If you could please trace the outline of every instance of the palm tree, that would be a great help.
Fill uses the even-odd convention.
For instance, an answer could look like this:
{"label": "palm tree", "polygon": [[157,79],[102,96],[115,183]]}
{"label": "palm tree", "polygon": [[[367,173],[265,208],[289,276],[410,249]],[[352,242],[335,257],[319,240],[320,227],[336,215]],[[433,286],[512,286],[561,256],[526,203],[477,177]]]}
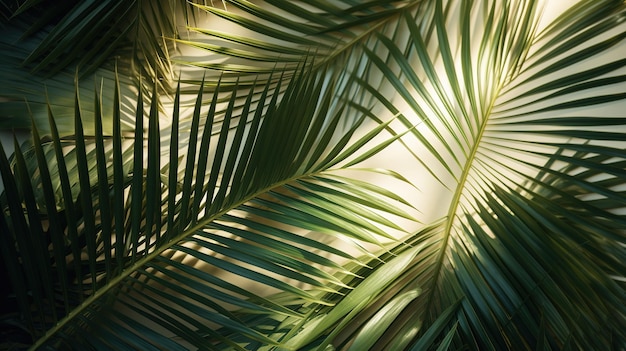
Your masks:
{"label": "palm tree", "polygon": [[[12,156],[0,149],[0,171],[4,187],[0,228],[3,263],[10,286],[2,299],[16,308],[4,313],[1,323],[27,330],[31,349],[374,350],[626,350],[626,137],[624,51],[626,4],[620,0],[580,0],[545,26],[540,25],[538,1],[407,0],[391,1],[228,1],[203,4],[168,2],[101,2],[104,9],[134,13],[133,28],[145,28],[140,15],[151,9],[153,25],[186,13],[187,28],[156,25],[139,39],[119,30],[117,16],[93,18],[92,40],[96,49],[115,43],[142,43],[141,50],[120,44],[104,54],[92,70],[102,84],[80,77],[84,48],[71,45],[80,35],[66,19],[86,13],[82,3],[67,6],[67,17],[49,16],[50,27],[35,21],[47,8],[25,0],[20,15],[4,21],[25,21],[16,30],[54,31],[67,40],[55,62],[47,48],[28,56],[26,66],[37,61],[61,90],[19,90],[41,82],[3,81],[2,119],[30,120],[15,108],[20,91],[38,99],[30,113],[32,140],[22,143],[14,139]],[[177,75],[172,85],[163,83],[166,75]],[[2,54],[25,60],[17,50]],[[204,15],[210,22],[192,21]]]}

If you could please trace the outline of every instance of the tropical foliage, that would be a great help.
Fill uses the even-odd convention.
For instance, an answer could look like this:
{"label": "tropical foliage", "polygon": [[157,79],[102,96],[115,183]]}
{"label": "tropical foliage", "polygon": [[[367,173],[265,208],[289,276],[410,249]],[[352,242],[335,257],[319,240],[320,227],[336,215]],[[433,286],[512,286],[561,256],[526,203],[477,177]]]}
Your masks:
{"label": "tropical foliage", "polygon": [[4,279],[2,322],[8,348],[22,329],[31,349],[252,350],[626,350],[626,81],[624,51],[626,3],[621,0],[581,0],[545,25],[540,24],[541,4],[536,1],[455,0],[335,1],[232,0],[211,2],[69,1],[61,7],[25,0],[18,9],[0,1],[7,36],[0,38],[3,80],[0,90],[2,128],[29,128],[33,138],[0,144],[1,197],[0,232]]}

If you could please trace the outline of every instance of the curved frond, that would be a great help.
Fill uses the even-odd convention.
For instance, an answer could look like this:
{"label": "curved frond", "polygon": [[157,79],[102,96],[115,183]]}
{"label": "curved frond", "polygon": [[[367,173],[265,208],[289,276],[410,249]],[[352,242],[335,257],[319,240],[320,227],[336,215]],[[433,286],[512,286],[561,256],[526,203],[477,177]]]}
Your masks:
{"label": "curved frond", "polygon": [[[118,82],[90,93],[63,85],[49,96],[45,109],[50,131],[43,131],[35,121],[32,143],[13,142],[13,157],[0,150],[0,172],[5,190],[0,198],[0,247],[18,307],[24,317],[18,321],[33,337],[33,348],[81,349],[340,350],[524,350],[547,349],[618,350],[626,347],[626,171],[625,65],[626,3],[620,0],[581,0],[544,26],[540,1],[280,1],[217,1],[189,7],[214,22],[189,26],[190,34],[176,43],[194,47],[201,59],[180,55],[175,64],[185,64],[176,91],[170,98],[151,73],[136,94]],[[54,103],[63,95],[71,135],[63,133]],[[124,129],[123,116],[132,116],[132,136]]]}
{"label": "curved frond", "polygon": [[[239,77],[243,74],[251,76],[245,80],[259,80],[259,75],[267,79],[268,73],[277,69],[284,70],[286,76],[293,74],[301,62],[308,57],[315,57],[310,63],[316,67],[343,62],[348,55],[361,45],[374,33],[382,30],[387,26],[393,27],[395,20],[399,14],[414,6],[420,1],[373,1],[357,5],[350,1],[338,1],[331,4],[326,2],[268,1],[258,4],[247,1],[229,0],[224,2],[229,7],[195,5],[210,16],[208,23],[202,28],[190,27],[190,38],[179,39],[183,53],[189,53],[179,58],[174,58],[175,62],[223,72],[226,78]],[[195,51],[184,48],[201,49]],[[232,85],[231,78],[226,81]]]}
{"label": "curved frond", "polygon": [[[218,136],[212,137],[218,94],[214,94],[208,112],[202,106],[200,92],[190,133],[191,143],[181,156],[176,147],[170,148],[172,162],[167,170],[160,167],[162,153],[156,92],[151,97],[147,141],[137,132],[132,148],[125,147],[116,122],[111,142],[101,136],[101,115],[96,114],[96,145],[84,141],[78,97],[75,115],[77,138],[69,145],[73,154],[64,155],[58,134],[52,134],[59,169],[60,191],[44,181],[54,166],[45,158],[45,148],[35,142],[39,163],[33,174],[44,172],[42,183],[16,180],[23,192],[7,192],[6,205],[12,219],[6,240],[16,240],[26,228],[38,228],[34,218],[25,217],[18,205],[23,202],[31,215],[46,213],[56,225],[41,231],[51,238],[50,275],[23,283],[26,290],[38,290],[38,286],[50,286],[69,298],[64,306],[58,306],[52,290],[32,303],[32,310],[45,311],[59,307],[59,314],[34,316],[34,328],[32,334],[40,339],[35,346],[76,347],[83,342],[93,347],[138,346],[149,349],[166,345],[173,350],[219,342],[238,348],[253,343],[279,345],[281,339],[264,335],[267,322],[278,326],[284,318],[304,318],[303,304],[328,304],[323,295],[353,288],[341,278],[355,276],[339,262],[344,261],[366,265],[359,257],[373,250],[385,250],[385,241],[394,240],[389,231],[402,229],[380,215],[381,211],[413,220],[410,208],[373,186],[368,189],[352,190],[357,183],[336,173],[357,160],[365,160],[376,152],[369,139],[386,131],[384,124],[361,136],[355,133],[365,127],[365,118],[356,118],[346,130],[337,125],[345,117],[347,96],[332,87],[342,72],[302,70],[287,86],[280,102],[266,85],[261,95],[263,110],[243,110],[235,122],[233,106],[237,93],[231,93]],[[142,95],[138,97],[135,131],[144,130]],[[247,310],[268,320],[262,326],[245,322]],[[26,259],[30,249],[20,243],[11,257]],[[4,158],[3,179],[17,179]],[[76,330],[91,330],[94,338],[77,339]],[[285,293],[278,301],[254,291]],[[43,201],[25,195],[43,192]],[[155,325],[146,330],[146,316]],[[228,334],[239,335],[243,340],[231,339]],[[345,249],[333,247],[343,240]],[[344,198],[353,198],[354,204],[345,203]],[[18,149],[17,166],[23,153]],[[179,155],[187,165],[179,164]],[[230,279],[241,280],[236,286]]]}
{"label": "curved frond", "polygon": [[[436,191],[450,194],[447,208],[440,213],[444,220],[430,248],[422,252],[419,268],[415,268],[412,280],[425,291],[390,325],[387,334],[409,333],[419,323],[432,324],[443,310],[463,299],[454,322],[457,330],[452,342],[454,349],[469,345],[473,350],[534,349],[542,345],[553,348],[594,349],[621,348],[624,344],[623,276],[626,271],[624,264],[624,138],[626,119],[619,107],[625,105],[622,56],[610,54],[623,51],[625,3],[618,1],[584,2],[570,9],[543,31],[538,28],[536,2],[481,2],[436,2],[417,11],[403,13],[400,20],[412,35],[406,41],[378,33],[374,49],[365,48],[371,66],[370,76],[359,80],[360,85],[393,114],[399,114],[398,104],[409,107],[397,119],[408,124],[424,121],[413,133],[412,149],[432,176],[440,185]],[[384,77],[378,86],[370,77]],[[593,328],[581,328],[582,321],[592,324]],[[597,33],[610,33],[600,39]]]}

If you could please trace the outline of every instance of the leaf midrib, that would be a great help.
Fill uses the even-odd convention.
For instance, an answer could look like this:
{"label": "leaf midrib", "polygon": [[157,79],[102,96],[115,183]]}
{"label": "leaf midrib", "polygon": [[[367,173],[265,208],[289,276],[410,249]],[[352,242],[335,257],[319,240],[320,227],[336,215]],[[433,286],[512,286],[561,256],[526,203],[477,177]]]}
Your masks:
{"label": "leaf midrib", "polygon": [[348,51],[352,47],[356,45],[373,33],[378,29],[400,15],[401,12],[411,8],[418,5],[421,2],[413,2],[401,8],[398,8],[397,11],[388,17],[379,21],[373,26],[367,27],[365,31],[359,34],[354,38],[349,41],[339,49],[334,51],[329,55],[325,57],[318,63],[314,65],[314,68],[317,69],[331,62],[338,56],[342,53]]}
{"label": "leaf midrib", "polygon": [[503,85],[499,84],[486,111],[482,115],[482,123],[471,150],[466,161],[465,165],[449,207],[448,209],[446,225],[443,233],[442,244],[435,262],[434,275],[432,283],[432,288],[427,291],[426,305],[428,310],[432,305],[435,294],[437,284],[442,274],[442,270],[444,259],[449,248],[449,242],[453,225],[455,221],[457,213],[469,174],[472,169],[477,152],[481,145],[481,141],[489,121],[489,117],[501,90]]}

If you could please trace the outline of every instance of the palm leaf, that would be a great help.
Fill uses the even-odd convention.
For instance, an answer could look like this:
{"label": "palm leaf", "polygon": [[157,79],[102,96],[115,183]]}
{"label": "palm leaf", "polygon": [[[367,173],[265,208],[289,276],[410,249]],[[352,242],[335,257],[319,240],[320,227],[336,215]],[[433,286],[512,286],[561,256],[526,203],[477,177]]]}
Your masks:
{"label": "palm leaf", "polygon": [[[276,84],[277,75],[270,74],[278,70],[283,72],[282,79],[289,78],[297,71],[299,64],[307,58],[313,67],[343,63],[358,67],[358,62],[344,59],[375,32],[389,24],[392,28],[399,12],[415,5],[416,1],[373,1],[356,5],[350,1],[340,1],[332,4],[321,1],[305,3],[285,1],[271,1],[258,5],[248,1],[223,1],[225,8],[217,4],[211,6],[196,4],[198,10],[207,14],[207,24],[201,28],[190,26],[188,37],[175,40],[181,44],[181,54],[172,56],[172,62],[182,65],[181,78],[187,83],[198,86],[201,76],[208,74],[205,85],[205,89],[213,89],[219,76],[223,89],[238,87],[246,89],[252,84]],[[194,67],[202,68],[202,74],[198,74]],[[223,28],[232,28],[226,32]]]}
{"label": "palm leaf", "polygon": [[[133,167],[125,166],[118,123],[114,130],[112,144],[97,133],[95,146],[88,145],[82,137],[81,111],[76,97],[76,170],[62,172],[63,201],[68,223],[81,223],[65,235],[65,228],[54,234],[63,238],[63,248],[52,250],[56,254],[66,250],[65,258],[77,269],[73,278],[57,264],[52,267],[65,282],[51,284],[63,294],[79,294],[61,315],[33,317],[45,328],[32,328],[33,336],[40,339],[34,346],[78,347],[77,339],[71,336],[79,330],[94,330],[96,336],[79,341],[97,347],[133,346],[150,349],[162,345],[175,349],[193,346],[198,347],[220,341],[231,347],[257,342],[278,345],[278,339],[263,335],[263,326],[245,323],[245,314],[221,306],[225,304],[280,322],[283,318],[303,318],[299,306],[305,303],[329,304],[316,291],[327,293],[349,288],[336,274],[354,276],[334,261],[339,258],[359,261],[351,254],[304,235],[309,230],[327,240],[342,236],[359,256],[366,244],[384,249],[381,235],[388,236],[387,232],[372,225],[370,220],[378,218],[373,209],[383,210],[393,199],[369,190],[350,191],[328,176],[338,171],[330,168],[354,158],[365,160],[374,151],[350,146],[367,144],[371,134],[359,137],[353,134],[363,126],[364,118],[355,119],[347,134],[354,136],[338,146],[332,146],[337,124],[319,123],[329,115],[336,119],[345,118],[345,109],[332,101],[345,101],[347,97],[326,84],[329,71],[313,72],[303,68],[296,79],[290,81],[280,101],[264,87],[260,104],[267,107],[254,112],[242,111],[234,135],[228,134],[236,93],[229,94],[230,106],[221,120],[222,130],[214,141],[211,136],[218,92],[207,112],[198,103],[195,118],[208,113],[208,122],[192,124],[191,135],[201,144],[190,143],[185,156],[194,163],[181,174],[170,172],[178,181],[161,182],[161,176],[156,89],[151,96],[151,108],[146,146],[142,133],[135,133]],[[225,278],[204,272],[208,267],[243,279],[253,286],[288,293],[293,303],[282,304],[232,284]],[[29,207],[35,214],[43,211],[56,215],[58,207],[50,201]],[[167,333],[159,337],[144,326],[146,316]],[[44,312],[53,299],[42,296],[30,308]],[[142,131],[143,102],[139,95],[135,130]],[[19,194],[7,192],[7,203],[17,204],[25,202]],[[6,240],[14,240],[24,231],[12,225]],[[304,140],[326,140],[326,144],[312,143],[310,150],[299,147]],[[353,205],[340,204],[343,193],[359,200]],[[308,162],[310,155],[326,155],[326,163]],[[10,172],[6,161],[2,178],[12,179],[18,174]],[[23,187],[40,188],[36,182],[20,181]],[[71,157],[58,154],[56,160],[62,165]],[[28,247],[19,246],[17,258],[27,254]],[[396,205],[390,205],[391,210],[412,218]],[[217,142],[216,154],[207,154],[212,142]],[[168,311],[165,315],[154,315],[156,306]],[[38,290],[39,282],[28,282],[28,289]],[[228,334],[241,335],[242,341],[229,340]],[[303,265],[299,257],[306,257],[314,266]],[[53,133],[52,137],[60,151],[59,136]],[[77,180],[78,194],[68,185]],[[96,130],[100,130],[101,116],[96,116]],[[316,97],[303,104],[301,96]],[[281,281],[277,276],[289,278],[292,284]],[[101,156],[87,157],[91,149]],[[147,161],[143,162],[142,151],[145,145]],[[383,133],[385,128],[374,128],[375,134]],[[271,159],[266,157],[277,153],[282,157]],[[244,132],[255,137],[243,139]],[[170,339],[173,331],[180,339]],[[55,191],[46,185],[46,193]],[[169,151],[178,155],[177,147]]]}
{"label": "palm leaf", "polygon": [[[483,349],[533,349],[541,343],[556,348],[604,349],[624,346],[623,286],[618,277],[624,277],[623,252],[623,219],[620,215],[624,199],[622,173],[625,117],[601,108],[609,104],[624,105],[620,57],[606,63],[604,54],[619,45],[625,29],[618,19],[626,13],[622,2],[603,2],[603,16],[589,10],[591,2],[572,8],[543,32],[537,32],[534,13],[537,5],[531,2],[520,6],[485,1],[484,7],[466,1],[457,5],[461,10],[449,11],[438,1],[429,9],[401,15],[412,36],[403,42],[380,33],[376,42],[380,51],[365,49],[376,74],[384,76],[382,85],[373,85],[367,77],[358,82],[384,106],[398,106],[384,96],[399,96],[412,111],[399,116],[399,120],[417,118],[425,122],[423,128],[414,130],[416,143],[422,144],[417,155],[432,155],[426,166],[441,190],[450,189],[449,205],[431,250],[425,250],[412,278],[424,291],[389,328],[388,333],[408,333],[417,323],[431,324],[442,311],[463,297],[452,345]],[[567,36],[576,25],[564,19],[593,17],[576,37]],[[615,29],[612,37],[597,40],[593,34],[598,27]],[[592,60],[597,68],[579,69],[582,60]],[[581,320],[590,321],[601,328],[580,328]],[[601,196],[601,203],[590,195]],[[395,107],[387,113],[397,115]],[[427,45],[435,39],[437,46]],[[574,109],[584,107],[583,114]],[[378,91],[393,91],[384,95]]]}
{"label": "palm leaf", "polygon": [[[35,127],[33,147],[17,145],[14,158],[0,157],[0,169],[6,188],[0,225],[5,265],[19,268],[10,277],[36,347],[64,348],[292,350],[337,349],[415,350],[432,349],[622,349],[626,346],[624,175],[623,60],[617,53],[623,46],[625,6],[622,0],[581,1],[543,28],[538,27],[538,2],[452,1],[297,2],[273,0],[262,6],[236,0],[224,2],[228,8],[199,5],[195,7],[260,35],[254,39],[210,28],[193,30],[213,38],[180,41],[225,58],[223,63],[184,61],[197,67],[215,69],[199,79],[194,70],[184,72],[173,100],[172,124],[164,128],[157,112],[158,87],[140,91],[133,115],[135,133],[132,145],[122,137],[120,88],[102,89],[113,97],[112,138],[104,138],[100,98],[94,98],[94,143],[80,136],[85,113],[79,106],[72,113],[77,138],[61,139],[51,117],[52,145],[43,144]],[[183,118],[186,92],[195,93],[188,119]],[[399,152],[410,173],[387,160]],[[49,236],[46,253],[35,235]],[[82,105],[84,99],[73,96],[71,104]],[[422,192],[416,202],[414,182]],[[49,216],[49,228],[38,223]],[[142,116],[150,115],[145,129]]]}

